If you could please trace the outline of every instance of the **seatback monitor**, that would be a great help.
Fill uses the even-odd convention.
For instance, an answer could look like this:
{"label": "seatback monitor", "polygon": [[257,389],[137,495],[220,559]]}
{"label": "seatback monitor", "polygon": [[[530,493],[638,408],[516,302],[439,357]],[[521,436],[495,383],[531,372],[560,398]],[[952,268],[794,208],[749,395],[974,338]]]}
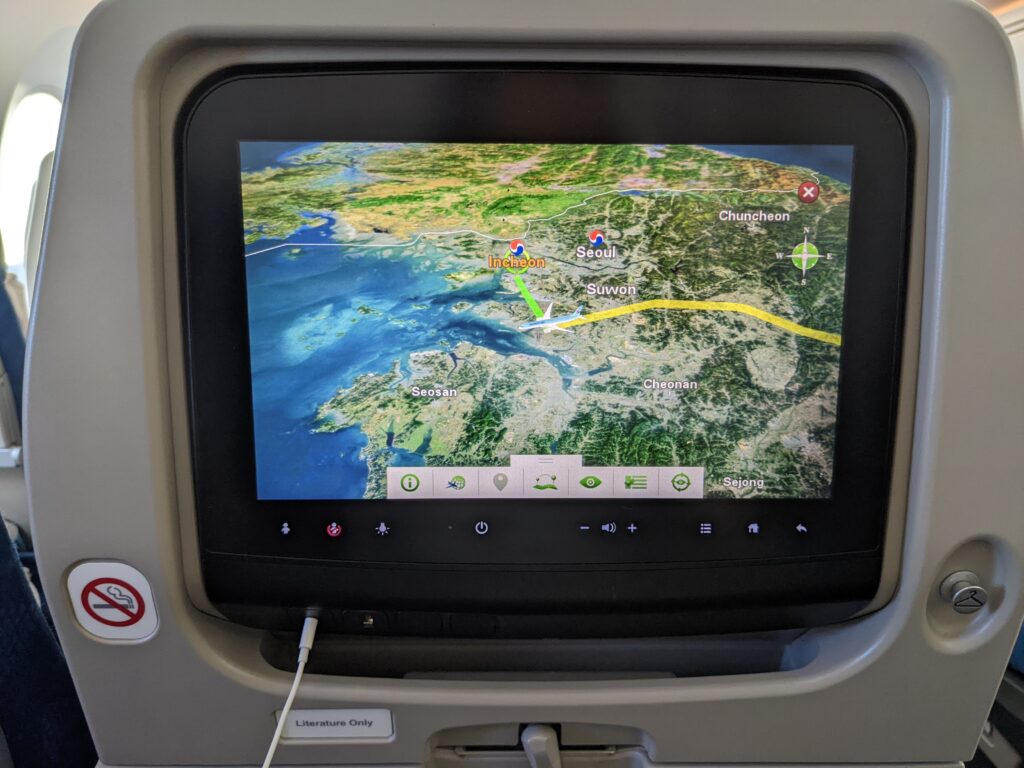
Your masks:
{"label": "seatback monitor", "polygon": [[856,74],[661,68],[512,67],[476,64],[456,67],[374,66],[336,71],[242,69],[219,73],[198,90],[180,125],[182,263],[196,504],[207,591],[220,610],[242,621],[273,624],[271,605],[356,607],[401,614],[423,610],[496,616],[500,634],[604,634],[623,631],[616,617],[629,610],[633,634],[706,631],[733,606],[747,605],[742,627],[800,625],[846,617],[871,601],[878,587],[890,484],[900,351],[912,139],[897,100]]}

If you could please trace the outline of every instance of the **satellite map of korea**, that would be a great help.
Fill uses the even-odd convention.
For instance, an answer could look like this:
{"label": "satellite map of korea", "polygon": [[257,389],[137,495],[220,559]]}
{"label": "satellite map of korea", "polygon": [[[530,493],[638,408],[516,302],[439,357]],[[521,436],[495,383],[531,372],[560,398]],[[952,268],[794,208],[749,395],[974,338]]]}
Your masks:
{"label": "satellite map of korea", "polygon": [[387,467],[506,467],[512,455],[581,454],[585,467],[704,466],[705,497],[823,498],[831,493],[853,149],[839,146],[545,145],[244,142],[240,145],[258,488],[261,499],[385,499]]}

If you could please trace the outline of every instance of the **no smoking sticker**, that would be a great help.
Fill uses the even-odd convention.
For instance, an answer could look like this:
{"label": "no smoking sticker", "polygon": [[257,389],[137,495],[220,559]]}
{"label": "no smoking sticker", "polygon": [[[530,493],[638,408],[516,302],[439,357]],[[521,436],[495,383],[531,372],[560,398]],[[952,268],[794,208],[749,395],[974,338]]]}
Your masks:
{"label": "no smoking sticker", "polygon": [[78,622],[85,631],[97,638],[114,641],[136,642],[147,639],[156,632],[158,625],[155,605],[149,583],[138,570],[126,564],[117,562],[91,561],[77,565],[68,576],[68,592]]}
{"label": "no smoking sticker", "polygon": [[87,584],[82,593],[81,600],[85,611],[94,619],[105,625],[115,627],[126,627],[137,623],[143,618],[146,608],[145,601],[136,589],[125,581],[114,578],[98,578]]}

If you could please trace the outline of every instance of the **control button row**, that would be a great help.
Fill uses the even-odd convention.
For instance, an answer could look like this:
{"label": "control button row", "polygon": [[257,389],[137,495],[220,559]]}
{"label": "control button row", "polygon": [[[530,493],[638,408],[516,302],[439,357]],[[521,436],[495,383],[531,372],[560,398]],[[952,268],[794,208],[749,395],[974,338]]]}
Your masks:
{"label": "control button row", "polygon": [[[599,525],[581,524],[578,529],[582,532],[586,532],[594,530],[609,534],[613,534],[617,533],[620,527],[617,522],[607,522]],[[623,528],[630,534],[634,534],[639,531],[639,526],[631,522]]]}
{"label": "control button row", "polygon": [[[632,522],[624,526],[620,526],[618,522],[611,521],[595,525],[585,523],[578,526],[579,531],[585,533],[593,531],[609,534],[614,534],[623,529],[629,534],[633,534],[639,531],[639,526]],[[715,531],[715,523],[707,521],[700,521],[696,523],[696,531],[701,535],[713,535]],[[753,536],[762,535],[762,525],[758,522],[750,522],[746,527],[746,534]],[[804,535],[809,533],[809,528],[805,523],[799,522],[794,526],[794,530],[797,534]]]}
{"label": "control button row", "polygon": [[704,469],[700,467],[584,467],[580,456],[551,456],[517,457],[511,459],[530,459],[527,465],[513,461],[509,467],[388,467],[387,472],[387,499],[551,498],[666,498],[681,499],[702,498],[704,493]]}
{"label": "control button row", "polygon": [[[331,521],[325,526],[324,530],[327,536],[334,539],[343,537],[347,530],[344,525],[336,521]],[[371,529],[378,536],[385,537],[391,534],[392,530],[391,526],[385,521],[381,521]],[[279,528],[280,534],[284,537],[288,537],[293,534],[294,528],[289,521],[283,521]]]}
{"label": "control button row", "polygon": [[[623,530],[630,535],[640,532],[640,527],[634,521],[621,526],[616,520],[597,524],[583,523],[578,525],[578,530],[582,533],[596,532],[602,534],[615,534]],[[326,525],[325,532],[330,539],[341,538],[347,529],[340,523],[333,521]],[[698,534],[704,536],[715,535],[715,523],[707,521],[698,521],[695,525]],[[488,521],[479,520],[472,525],[473,532],[479,536],[487,536],[492,528]],[[388,537],[393,529],[386,521],[380,521],[372,530],[374,534],[380,537]],[[764,531],[760,522],[749,522],[745,529],[748,536],[759,536]],[[279,526],[281,535],[286,537],[292,535],[294,528],[286,521]],[[810,533],[806,523],[800,522],[794,526],[794,531],[801,536]]]}

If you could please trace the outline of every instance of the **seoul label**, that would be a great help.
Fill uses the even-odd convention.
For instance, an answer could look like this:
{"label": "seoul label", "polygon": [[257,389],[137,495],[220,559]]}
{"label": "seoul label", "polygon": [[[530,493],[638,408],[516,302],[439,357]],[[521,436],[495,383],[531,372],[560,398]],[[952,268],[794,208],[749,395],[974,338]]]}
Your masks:
{"label": "seoul label", "polygon": [[619,254],[617,246],[607,244],[603,230],[594,229],[588,235],[590,246],[582,245],[576,249],[576,254],[577,258],[586,259],[610,259],[617,258]]}

